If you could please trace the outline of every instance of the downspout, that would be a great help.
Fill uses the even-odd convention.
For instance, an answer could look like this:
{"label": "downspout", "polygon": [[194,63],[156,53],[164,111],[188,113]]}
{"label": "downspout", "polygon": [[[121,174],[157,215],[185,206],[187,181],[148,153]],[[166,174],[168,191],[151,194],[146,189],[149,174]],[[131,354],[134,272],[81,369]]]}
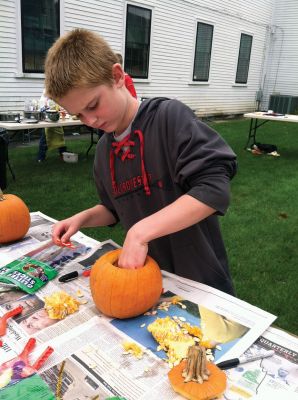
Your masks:
{"label": "downspout", "polygon": [[[259,90],[262,94],[262,109],[268,109],[269,96],[275,91],[278,75],[281,59],[281,55],[283,46],[284,36],[284,31],[280,26],[272,25],[267,28],[266,38],[264,48],[264,53],[263,55],[264,59],[264,63],[262,66],[262,71],[260,75],[260,79]],[[276,49],[277,32],[278,28],[282,33],[282,37],[276,66],[276,70],[273,76],[271,76],[271,72],[274,67],[272,63]],[[271,83],[274,79],[274,83],[269,94],[270,84],[270,77],[271,79]]]}
{"label": "downspout", "polygon": [[257,111],[259,111],[261,105],[261,110],[263,106],[264,90],[266,78],[266,72],[268,68],[268,57],[270,49],[271,41],[271,27],[272,26],[268,25],[266,27],[266,31],[263,49],[263,51],[261,67],[259,78],[258,90],[257,90],[255,99],[257,104]]}
{"label": "downspout", "polygon": [[273,88],[273,92],[275,92],[276,85],[279,71],[280,64],[281,60],[281,56],[283,48],[284,36],[284,29],[278,26],[276,26],[276,30],[278,30],[278,28],[281,32],[281,42],[279,52],[277,66],[275,77]]}

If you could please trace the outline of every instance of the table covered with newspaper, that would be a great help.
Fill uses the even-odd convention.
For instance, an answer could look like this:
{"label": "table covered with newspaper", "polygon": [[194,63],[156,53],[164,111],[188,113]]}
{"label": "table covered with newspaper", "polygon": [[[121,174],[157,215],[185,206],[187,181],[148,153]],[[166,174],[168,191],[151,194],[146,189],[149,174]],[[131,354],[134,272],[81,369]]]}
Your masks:
{"label": "table covered with newspaper", "polygon": [[[98,242],[79,232],[72,238],[73,248],[58,247],[51,242],[51,229],[55,220],[41,213],[31,213],[31,227],[25,238],[15,243],[0,247],[0,269],[17,260],[33,259],[55,268],[58,273],[56,278],[50,281],[36,292],[30,294],[0,286],[0,316],[19,305],[23,305],[23,312],[8,320],[6,332],[0,348],[0,400],[38,399],[45,400],[55,399],[71,400],[121,398],[129,400],[182,399],[172,388],[167,375],[171,367],[164,352],[160,347],[146,327],[156,319],[169,316],[199,327],[217,342],[211,354],[215,363],[239,357],[244,354],[248,356],[269,350],[275,350],[272,357],[242,364],[226,371],[228,386],[221,399],[232,400],[259,399],[298,399],[298,338],[281,330],[271,327],[276,317],[271,314],[245,302],[202,284],[162,271],[164,289],[159,306],[141,316],[125,320],[111,319],[101,314],[94,305],[89,286],[89,279],[79,273],[89,268],[103,254],[120,246],[112,240]],[[37,373],[25,379],[16,379],[13,383],[12,376],[1,375],[1,365],[19,355],[30,337],[36,338],[36,347],[30,356],[34,360],[49,346],[55,350]],[[58,291],[65,291],[78,300],[79,310],[61,320],[49,318],[44,307],[46,297]],[[59,282],[60,276],[77,270],[79,277],[66,283]],[[127,351],[127,343],[131,348],[139,351]],[[222,329],[215,329],[217,323]]]}

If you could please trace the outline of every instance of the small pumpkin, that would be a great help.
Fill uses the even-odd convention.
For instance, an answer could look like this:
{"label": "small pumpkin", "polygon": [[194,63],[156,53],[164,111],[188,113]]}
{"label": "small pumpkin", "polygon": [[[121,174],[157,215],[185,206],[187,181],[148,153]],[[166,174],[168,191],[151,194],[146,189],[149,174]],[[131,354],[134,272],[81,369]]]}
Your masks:
{"label": "small pumpkin", "polygon": [[161,272],[157,263],[149,256],[147,256],[143,267],[136,269],[130,269],[120,268],[116,265],[120,255],[121,249],[116,249],[105,254],[98,259],[92,267],[90,277],[90,286],[92,297],[97,308],[105,315],[121,319],[134,317],[145,312],[157,303],[162,291],[162,279]]}
{"label": "small pumpkin", "polygon": [[3,244],[14,241],[16,241],[24,237],[28,231],[30,226],[30,213],[28,208],[24,202],[20,198],[15,195],[11,194],[4,195],[0,188],[0,243]]}

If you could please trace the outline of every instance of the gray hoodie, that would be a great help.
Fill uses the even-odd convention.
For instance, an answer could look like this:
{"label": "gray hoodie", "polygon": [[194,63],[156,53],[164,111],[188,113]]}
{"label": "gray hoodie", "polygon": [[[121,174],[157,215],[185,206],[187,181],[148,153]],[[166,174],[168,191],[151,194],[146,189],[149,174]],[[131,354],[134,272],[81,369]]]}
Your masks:
{"label": "gray hoodie", "polygon": [[94,176],[101,203],[109,209],[127,230],[138,221],[152,214],[173,202],[183,194],[187,194],[217,210],[215,214],[196,224],[178,232],[154,240],[149,243],[149,255],[153,257],[162,269],[208,285],[234,295],[232,283],[229,273],[226,253],[220,230],[217,215],[223,215],[229,205],[230,181],[236,171],[236,156],[222,138],[212,129],[200,121],[188,107],[179,101],[165,98],[154,98],[143,101],[132,124],[131,133],[120,143],[115,141],[112,133],[104,134],[97,145],[94,166]]}

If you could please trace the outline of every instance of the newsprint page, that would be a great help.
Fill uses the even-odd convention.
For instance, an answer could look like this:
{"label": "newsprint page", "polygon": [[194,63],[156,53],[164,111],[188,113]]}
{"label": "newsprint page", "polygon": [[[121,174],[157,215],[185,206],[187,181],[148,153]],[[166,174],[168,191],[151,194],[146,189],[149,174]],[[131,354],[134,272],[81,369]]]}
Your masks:
{"label": "newsprint page", "polygon": [[[0,247],[0,269],[13,261],[29,257],[54,267],[58,272],[58,276],[33,294],[8,289],[0,284],[0,316],[21,304],[24,308],[22,313],[8,320],[6,334],[1,338],[3,343],[0,348],[0,400],[29,399],[25,388],[31,384],[30,399],[53,400],[59,383],[62,361],[64,366],[60,390],[62,400],[77,400],[106,399],[113,396],[133,400],[177,400],[183,398],[172,390],[167,375],[170,368],[166,354],[162,351],[147,328],[156,318],[174,317],[198,327],[217,343],[212,354],[216,363],[238,357],[244,353],[249,355],[270,350],[276,352],[272,357],[240,365],[227,371],[228,387],[221,400],[274,399],[298,399],[298,338],[281,330],[271,327],[276,317],[269,313],[210,287],[163,271],[163,293],[159,302],[170,304],[164,308],[155,307],[153,311],[135,318],[124,320],[111,319],[101,314],[94,305],[89,288],[89,278],[82,276],[65,283],[58,282],[58,277],[74,270],[80,272],[89,269],[102,254],[120,246],[112,240],[98,242],[80,232],[72,237],[73,248],[59,247],[51,242],[51,228],[55,220],[41,213],[31,213],[31,227],[25,238],[16,243]],[[1,374],[1,364],[19,355],[30,337],[36,338],[37,344],[30,356],[35,361],[48,345],[55,349],[38,374],[25,379],[26,383],[18,382],[12,385],[3,382]],[[61,320],[50,319],[44,308],[44,297],[62,290],[81,301],[79,310]],[[140,350],[141,358],[124,350],[124,343],[134,344]],[[177,303],[170,301],[176,296],[181,300]]]}

